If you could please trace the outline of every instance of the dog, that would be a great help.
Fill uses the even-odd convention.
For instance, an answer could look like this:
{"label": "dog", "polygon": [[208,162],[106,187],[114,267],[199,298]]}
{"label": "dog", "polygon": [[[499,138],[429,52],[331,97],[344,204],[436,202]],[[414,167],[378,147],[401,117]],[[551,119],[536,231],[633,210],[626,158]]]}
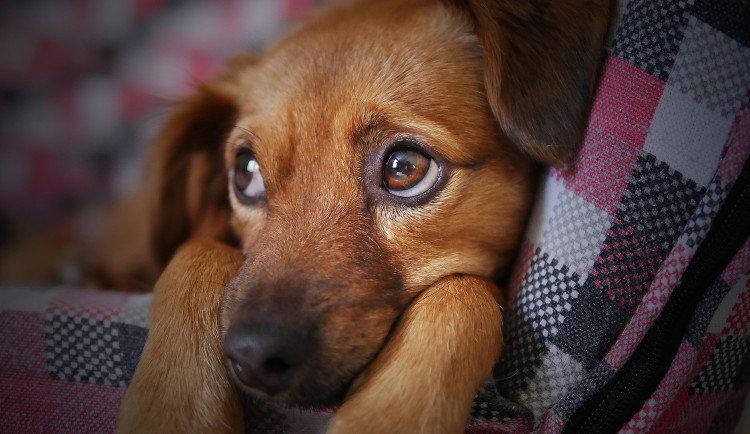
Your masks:
{"label": "dog", "polygon": [[423,0],[352,1],[330,5],[313,15],[263,55],[239,54],[228,62],[226,70],[202,85],[172,113],[156,142],[148,182],[153,212],[150,229],[156,268],[166,266],[155,287],[149,338],[132,382],[121,404],[118,432],[236,431],[243,430],[243,395],[283,404],[339,406],[328,429],[332,432],[460,432],[466,423],[475,389],[489,375],[502,346],[501,282],[514,256],[532,200],[539,164],[558,165],[570,160],[581,137],[601,64],[610,0],[453,1]]}

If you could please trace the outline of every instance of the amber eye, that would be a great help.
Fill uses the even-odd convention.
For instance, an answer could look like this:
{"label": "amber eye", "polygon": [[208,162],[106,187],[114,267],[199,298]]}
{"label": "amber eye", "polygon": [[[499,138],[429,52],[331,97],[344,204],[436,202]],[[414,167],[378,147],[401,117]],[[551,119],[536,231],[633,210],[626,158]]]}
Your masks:
{"label": "amber eye", "polygon": [[242,203],[249,205],[255,204],[265,199],[265,186],[260,171],[260,167],[253,153],[247,149],[243,149],[238,151],[235,157],[235,164],[231,174],[232,182],[234,187],[235,195]]}
{"label": "amber eye", "polygon": [[391,194],[402,197],[412,197],[417,196],[429,190],[437,182],[439,171],[436,162],[420,151],[409,147],[399,147],[390,152],[386,157],[383,169],[383,185]]}

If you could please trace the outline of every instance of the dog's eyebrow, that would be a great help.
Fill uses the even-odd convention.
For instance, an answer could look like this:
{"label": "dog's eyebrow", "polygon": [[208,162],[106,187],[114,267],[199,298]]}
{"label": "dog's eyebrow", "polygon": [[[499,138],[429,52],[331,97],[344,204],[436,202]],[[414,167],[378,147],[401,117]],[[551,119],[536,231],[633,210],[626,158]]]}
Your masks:
{"label": "dog's eyebrow", "polygon": [[250,140],[254,141],[258,139],[258,136],[250,130],[249,129],[238,124],[234,124],[234,127],[239,130],[240,130],[248,136],[249,136]]}
{"label": "dog's eyebrow", "polygon": [[[414,131],[429,130],[434,133],[439,132],[438,136],[449,137],[447,131],[438,124],[433,122],[425,121],[419,124],[399,127],[395,124],[385,115],[365,110],[359,120],[353,128],[352,139],[355,146],[369,147],[374,146],[384,142],[388,137],[394,135],[398,132],[406,132],[411,131],[413,137],[422,136]],[[482,166],[485,162],[485,160],[469,153],[460,153],[443,147],[441,155],[444,159],[450,162],[453,166],[468,169],[475,169]],[[440,143],[437,140],[432,143]]]}
{"label": "dog's eyebrow", "polygon": [[379,127],[383,122],[384,118],[382,115],[377,114],[367,111],[365,111],[362,115],[359,122],[354,126],[352,137],[352,143],[359,144],[363,144],[372,141],[374,135],[377,134]]}

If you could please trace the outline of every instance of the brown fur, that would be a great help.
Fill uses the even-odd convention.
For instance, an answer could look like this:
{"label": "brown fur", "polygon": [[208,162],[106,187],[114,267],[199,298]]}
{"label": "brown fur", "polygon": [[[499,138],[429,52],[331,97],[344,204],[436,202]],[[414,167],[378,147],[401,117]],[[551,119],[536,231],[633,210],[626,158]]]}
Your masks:
{"label": "brown fur", "polygon": [[[375,360],[357,379],[347,400],[338,410],[328,432],[342,433],[349,432],[375,433],[394,432],[446,433],[461,432],[466,423],[475,391],[499,356],[502,345],[502,318],[498,304],[498,289],[493,283],[484,279],[467,276],[449,276],[434,284],[421,293],[399,322],[391,337]],[[408,380],[404,381],[405,372]]]}
{"label": "brown fur", "polygon": [[195,239],[183,245],[160,277],[154,289],[149,336],[133,379],[122,401],[118,419],[118,430],[132,432],[239,432],[242,427],[242,410],[239,396],[232,385],[222,362],[221,336],[218,321],[220,301],[227,282],[242,262],[242,254],[228,247],[208,239]]}
{"label": "brown fur", "polygon": [[[274,399],[285,403],[333,404],[348,396],[330,426],[331,431],[408,432],[459,432],[467,418],[474,390],[489,372],[502,346],[500,292],[492,279],[502,277],[516,249],[534,190],[535,160],[559,164],[580,139],[597,71],[610,1],[483,1],[386,0],[338,4],[315,16],[263,56],[238,55],[221,75],[203,85],[172,114],[158,140],[150,168],[156,184],[151,230],[155,262],[164,264],[187,238],[202,236],[238,245],[245,259],[216,244],[192,241],[176,255],[156,286],[150,338],[120,413],[119,431],[211,431],[238,426],[237,392],[222,366],[221,335],[239,321],[275,322],[306,332],[315,347]],[[381,187],[382,158],[390,143],[405,137],[426,149],[443,168],[436,188],[421,200],[397,200]],[[239,148],[252,147],[265,181],[267,204],[246,206],[237,199],[227,175]]]}
{"label": "brown fur", "polygon": [[[240,79],[249,84],[241,102],[237,128],[229,134],[225,166],[232,167],[236,144],[250,142],[261,165],[269,199],[266,215],[254,210],[252,216],[233,199],[235,228],[250,224],[262,226],[257,237],[243,243],[248,259],[229,288],[226,317],[258,315],[259,305],[268,317],[291,316],[303,327],[314,328],[324,342],[303,367],[293,387],[277,398],[295,402],[328,405],[344,394],[349,383],[377,354],[395,322],[415,296],[444,277],[461,274],[488,277],[506,264],[515,247],[531,196],[532,162],[524,158],[500,133],[482,89],[481,59],[468,24],[449,20],[445,9],[432,2],[412,2],[411,9],[401,6],[397,15],[389,11],[393,4],[379,2],[353,7],[345,4],[280,44]],[[427,143],[451,166],[449,179],[432,202],[416,207],[402,207],[378,195],[379,154],[388,141],[406,132]]]}
{"label": "brown fur", "polygon": [[515,143],[533,157],[548,164],[554,165],[569,157],[578,143],[586,120],[602,55],[601,49],[602,36],[606,31],[611,0],[580,0],[572,1],[534,0],[521,2],[512,0],[482,1],[471,1],[457,2],[459,7],[468,8],[476,20],[477,34],[485,52],[485,65],[484,78],[488,96],[493,112],[504,131]]}

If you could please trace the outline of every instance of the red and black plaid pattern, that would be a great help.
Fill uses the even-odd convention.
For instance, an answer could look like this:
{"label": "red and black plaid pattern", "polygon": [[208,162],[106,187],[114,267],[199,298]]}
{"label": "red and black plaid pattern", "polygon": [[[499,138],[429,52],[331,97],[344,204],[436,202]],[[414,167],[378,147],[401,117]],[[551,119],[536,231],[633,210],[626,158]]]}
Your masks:
{"label": "red and black plaid pattern", "polygon": [[[583,147],[576,161],[561,170],[549,170],[521,250],[534,253],[520,259],[509,289],[512,299],[506,315],[506,349],[494,372],[499,403],[491,416],[475,410],[475,420],[523,431],[558,432],[580,405],[610,381],[634,352],[671,295],[750,154],[750,26],[750,3],[738,1],[631,1],[620,5],[620,20],[591,113]],[[746,243],[707,293],[692,318],[688,330],[666,376],[635,416],[623,428],[623,432],[702,431],[729,431],[738,420],[750,379],[750,305],[750,243]]]}
{"label": "red and black plaid pattern", "polygon": [[147,316],[152,296],[126,294],[69,288],[0,288],[0,340],[3,344],[0,348],[0,424],[3,432],[113,432],[119,403],[132,377],[146,339],[148,328]]}
{"label": "red and black plaid pattern", "polygon": [[[50,432],[73,433],[114,431],[119,404],[134,373],[148,334],[148,316],[152,294],[133,294],[72,288],[0,287],[0,417],[0,431],[6,433]],[[333,414],[331,409],[274,408],[259,406],[248,425],[254,428],[250,432],[264,433],[287,432],[293,428],[304,428],[305,432],[323,432]]]}

